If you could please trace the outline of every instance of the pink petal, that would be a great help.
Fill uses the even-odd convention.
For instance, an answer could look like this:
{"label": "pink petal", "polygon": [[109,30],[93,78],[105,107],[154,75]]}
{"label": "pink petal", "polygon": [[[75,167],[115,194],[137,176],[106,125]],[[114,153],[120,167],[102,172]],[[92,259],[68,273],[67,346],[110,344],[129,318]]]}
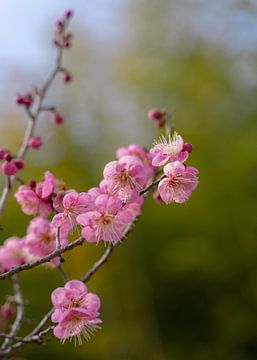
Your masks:
{"label": "pink petal", "polygon": [[85,284],[81,281],[77,280],[71,280],[67,282],[64,287],[67,290],[76,290],[80,292],[81,293],[87,293],[87,288]]}
{"label": "pink petal", "polygon": [[166,178],[162,180],[161,180],[158,186],[158,190],[161,198],[166,204],[168,204],[172,202],[174,197],[174,191],[172,186],[170,186],[170,180]]}
{"label": "pink petal", "polygon": [[76,205],[77,204],[78,196],[79,196],[77,192],[75,191],[71,191],[69,192],[65,195],[63,199],[63,203],[64,207],[68,209],[69,208],[72,206]]}

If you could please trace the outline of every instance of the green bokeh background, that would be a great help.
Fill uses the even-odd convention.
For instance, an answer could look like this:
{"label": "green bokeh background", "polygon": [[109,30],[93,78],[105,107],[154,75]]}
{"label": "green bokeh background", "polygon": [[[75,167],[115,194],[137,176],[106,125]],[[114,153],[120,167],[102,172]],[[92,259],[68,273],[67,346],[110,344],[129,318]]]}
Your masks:
{"label": "green bokeh background", "polygon": [[[137,142],[149,148],[158,134],[146,117],[147,110],[155,106],[168,109],[172,114],[172,122],[185,139],[195,146],[188,163],[200,169],[200,184],[188,203],[181,205],[175,204],[168,206],[155,204],[150,196],[144,207],[143,216],[138,220],[135,230],[113,255],[111,259],[88,284],[90,291],[98,293],[102,300],[101,315],[103,322],[102,330],[91,341],[76,348],[70,343],[61,344],[50,335],[46,346],[31,345],[18,354],[24,359],[44,359],[135,360],[139,359],[164,360],[251,360],[257,358],[257,240],[256,233],[257,157],[256,134],[257,103],[256,98],[257,46],[246,50],[243,45],[237,47],[237,37],[243,29],[231,30],[231,46],[220,37],[214,37],[211,28],[201,29],[204,36],[197,36],[189,28],[197,25],[197,12],[190,1],[169,0],[151,1],[125,1],[120,21],[123,25],[122,39],[112,44],[99,44],[90,35],[76,27],[76,17],[73,28],[76,35],[73,49],[66,55],[66,63],[74,76],[74,83],[66,88],[58,81],[49,96],[48,103],[57,103],[66,120],[64,127],[55,127],[47,117],[42,118],[38,132],[43,134],[46,146],[39,152],[31,152],[27,159],[27,168],[20,175],[26,180],[32,177],[39,179],[47,168],[58,177],[64,179],[68,187],[84,191],[100,182],[104,164],[113,159],[117,147]],[[28,301],[25,334],[50,306],[50,292],[62,283],[58,271],[39,268],[20,274],[24,295]],[[79,278],[104,251],[104,245],[85,244],[66,255],[64,265],[71,279]],[[27,119],[21,109],[2,109],[6,121],[1,124],[1,140],[5,146],[17,149]],[[1,222],[5,230],[0,233],[1,241],[13,234],[23,236],[30,218],[23,215],[14,200],[10,200]],[[231,1],[227,16],[243,12],[257,18],[256,2]],[[1,302],[12,290],[7,280],[1,283]],[[28,84],[32,82],[33,74],[29,74]],[[187,19],[193,20],[189,27]]]}

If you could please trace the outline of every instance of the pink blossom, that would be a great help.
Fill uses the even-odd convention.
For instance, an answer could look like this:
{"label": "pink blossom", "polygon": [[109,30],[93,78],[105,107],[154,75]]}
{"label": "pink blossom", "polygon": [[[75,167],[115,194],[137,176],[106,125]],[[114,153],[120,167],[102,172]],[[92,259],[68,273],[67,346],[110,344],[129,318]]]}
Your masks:
{"label": "pink blossom", "polygon": [[11,237],[6,240],[2,246],[0,246],[0,266],[1,272],[3,272],[7,271],[13,267],[16,267],[23,264],[27,262],[27,253],[25,245],[24,240],[17,237]]}
{"label": "pink blossom", "polygon": [[90,195],[86,192],[78,193],[75,191],[71,191],[64,195],[62,203],[63,207],[63,212],[60,213],[54,216],[52,223],[54,227],[63,227],[68,229],[66,230],[71,230],[76,223],[76,219],[78,215],[92,209],[92,199]]}
{"label": "pink blossom", "polygon": [[145,168],[147,179],[148,181],[153,179],[154,174],[155,170],[153,166],[152,165],[152,155],[141,146],[137,144],[132,144],[127,147],[123,147],[119,148],[116,152],[116,157],[120,160],[123,156],[130,155],[134,156],[141,160]]}
{"label": "pink blossom", "polygon": [[35,191],[38,196],[42,199],[44,200],[49,198],[53,193],[55,189],[56,181],[55,177],[54,176],[50,171],[46,171],[44,175],[44,178],[42,182],[37,183]]}
{"label": "pink blossom", "polygon": [[82,214],[77,217],[77,222],[83,226],[82,235],[88,242],[98,242],[101,240],[108,242],[115,243],[120,240],[121,240],[125,233],[128,226],[133,220],[133,214],[132,209],[125,209],[121,201],[116,197],[110,197],[107,195],[101,195],[96,198],[95,202],[95,206],[96,210],[87,212]]}
{"label": "pink blossom", "polygon": [[153,192],[153,200],[158,204],[163,204],[164,202],[161,197],[159,192],[158,189],[154,189],[156,190]]}
{"label": "pink blossom", "polygon": [[[46,256],[53,252],[56,248],[56,229],[51,225],[50,221],[40,217],[32,219],[27,230],[27,234],[24,240],[30,254],[37,258],[41,258]],[[65,246],[68,242],[67,237],[67,233],[60,231],[60,240],[61,246]],[[50,263],[53,266],[57,266],[59,263],[59,258],[53,258]]]}
{"label": "pink blossom", "polygon": [[55,310],[51,317],[52,321],[59,324],[54,329],[54,335],[64,341],[73,337],[81,344],[83,336],[87,341],[93,333],[99,328],[98,324],[102,322],[98,317],[99,316],[100,300],[97,294],[89,293],[85,284],[78,280],[71,280],[66,283],[64,287],[59,287],[52,292],[51,299],[54,306]]}
{"label": "pink blossom", "polygon": [[21,206],[22,210],[25,214],[30,215],[38,214],[42,217],[48,217],[52,210],[52,206],[49,202],[42,199],[30,188],[24,185],[23,185],[18,188],[18,190],[14,195],[17,201]]}
{"label": "pink blossom", "polygon": [[134,156],[122,156],[118,161],[114,161],[110,162],[105,166],[103,174],[105,179],[109,184],[110,190],[114,192],[122,201],[127,201],[135,190],[138,192],[146,185],[147,175],[143,164],[141,160]]}
{"label": "pink blossom", "polygon": [[127,204],[123,204],[123,209],[130,213],[131,218],[131,222],[130,223],[134,221],[141,213],[143,204],[144,204],[145,198],[144,196],[139,196],[138,193],[134,192],[130,199],[125,203]]}
{"label": "pink blossom", "polygon": [[172,203],[170,202],[182,203],[186,202],[189,198],[193,190],[197,187],[198,183],[197,175],[199,171],[195,168],[190,166],[186,167],[178,161],[174,161],[176,162],[167,164],[164,168],[164,174],[167,176],[162,180],[161,180],[158,186],[158,190],[163,201],[167,204]]}
{"label": "pink blossom", "polygon": [[184,143],[182,137],[178,133],[174,132],[172,136],[169,135],[168,138],[161,136],[158,142],[156,142],[154,147],[149,151],[153,156],[152,165],[157,167],[165,164],[169,161],[179,161],[182,163],[186,161],[189,155],[188,151],[184,150],[183,147]]}

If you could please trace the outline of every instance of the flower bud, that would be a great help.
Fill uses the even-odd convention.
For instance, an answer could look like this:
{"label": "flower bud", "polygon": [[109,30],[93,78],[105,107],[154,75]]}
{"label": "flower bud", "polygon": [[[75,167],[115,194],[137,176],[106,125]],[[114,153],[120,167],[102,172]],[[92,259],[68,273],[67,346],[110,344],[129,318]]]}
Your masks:
{"label": "flower bud", "polygon": [[21,159],[16,159],[18,160],[14,160],[14,164],[16,165],[17,169],[19,169],[19,170],[24,168],[25,164],[23,160]]}
{"label": "flower bud", "polygon": [[70,83],[72,80],[72,76],[70,72],[66,71],[64,73],[63,81],[66,83]]}
{"label": "flower bud", "polygon": [[64,15],[65,19],[67,20],[71,18],[73,16],[74,12],[73,11],[69,9],[69,10],[66,11]]}
{"label": "flower bud", "polygon": [[186,152],[191,153],[193,149],[193,147],[191,143],[184,143],[182,151],[188,151]]}
{"label": "flower bud", "polygon": [[43,142],[41,138],[40,137],[32,136],[29,140],[28,145],[34,149],[39,149],[43,144]]}
{"label": "flower bud", "polygon": [[156,126],[161,127],[165,126],[167,117],[167,113],[166,111],[155,108],[149,110],[147,115],[150,120],[154,122]]}
{"label": "flower bud", "polygon": [[10,162],[13,158],[12,154],[10,152],[6,152],[3,158],[5,160],[8,162]]}
{"label": "flower bud", "polygon": [[24,105],[28,110],[30,108],[33,103],[33,98],[32,94],[28,93],[24,95],[18,95],[16,101],[17,105],[22,106],[20,105]]}
{"label": "flower bud", "polygon": [[28,184],[29,187],[33,190],[36,188],[37,184],[37,182],[35,180],[31,179]]}
{"label": "flower bud", "polygon": [[55,111],[54,113],[53,111],[53,120],[56,125],[60,125],[63,124],[64,120],[63,116],[59,113]]}
{"label": "flower bud", "polygon": [[10,302],[7,301],[7,302],[2,305],[0,309],[0,313],[2,317],[9,320],[10,319],[14,316],[15,312],[13,308],[13,307]]}
{"label": "flower bud", "polygon": [[9,151],[5,149],[1,148],[0,149],[0,160],[3,160],[5,155],[5,154],[9,153]]}
{"label": "flower bud", "polygon": [[18,170],[18,169],[14,163],[15,162],[4,162],[1,167],[2,172],[7,176],[11,176],[16,174]]}

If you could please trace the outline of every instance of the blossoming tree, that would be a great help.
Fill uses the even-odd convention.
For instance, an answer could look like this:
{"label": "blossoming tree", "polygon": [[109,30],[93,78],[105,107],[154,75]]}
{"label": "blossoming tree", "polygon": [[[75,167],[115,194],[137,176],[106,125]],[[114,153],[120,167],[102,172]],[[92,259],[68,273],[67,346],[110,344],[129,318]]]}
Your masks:
{"label": "blossoming tree", "polygon": [[[0,280],[11,279],[13,283],[14,295],[7,297],[7,301],[1,306],[1,316],[10,321],[8,331],[1,334],[2,341],[0,356],[8,357],[21,348],[31,343],[43,344],[45,335],[52,331],[54,335],[62,341],[74,338],[75,343],[81,344],[84,337],[87,341],[100,327],[101,321],[99,312],[101,303],[97,295],[89,292],[85,284],[107,261],[116,247],[122,243],[132,229],[136,219],[141,215],[144,202],[147,196],[153,192],[153,197],[156,202],[169,204],[173,202],[180,203],[186,202],[198,184],[197,169],[186,164],[193,145],[184,142],[183,138],[169,126],[167,111],[152,108],[147,116],[163,133],[150,150],[146,150],[141,145],[135,144],[119,148],[116,153],[116,159],[108,163],[103,170],[103,178],[97,186],[80,193],[73,189],[69,189],[48,170],[40,181],[28,180],[26,184],[22,181],[19,175],[25,164],[25,156],[30,149],[39,150],[44,141],[36,133],[36,126],[41,112],[48,111],[57,125],[63,124],[64,118],[55,107],[45,106],[45,95],[57,76],[61,75],[65,83],[70,83],[73,75],[63,66],[63,52],[72,45],[72,35],[69,31],[69,23],[73,14],[70,10],[65,12],[64,17],[57,22],[54,38],[54,45],[57,50],[57,61],[52,71],[42,86],[17,97],[17,105],[22,106],[28,116],[27,128],[18,154],[14,154],[8,149],[0,149],[1,170],[6,182],[0,200],[0,215],[4,210],[7,202],[17,184],[23,182],[15,191],[14,196],[24,214],[34,217],[28,222],[27,230],[22,238],[13,236],[5,240],[0,247]],[[21,272],[45,265],[61,272],[64,284],[53,291],[51,295],[52,307],[25,337],[20,337],[19,332],[23,325],[26,306],[19,280]],[[65,253],[84,243],[99,243],[101,240],[107,244],[105,252],[97,262],[79,279],[70,280],[63,266]],[[78,233],[78,238],[70,242],[70,233]],[[10,320],[15,316],[14,322]]]}

